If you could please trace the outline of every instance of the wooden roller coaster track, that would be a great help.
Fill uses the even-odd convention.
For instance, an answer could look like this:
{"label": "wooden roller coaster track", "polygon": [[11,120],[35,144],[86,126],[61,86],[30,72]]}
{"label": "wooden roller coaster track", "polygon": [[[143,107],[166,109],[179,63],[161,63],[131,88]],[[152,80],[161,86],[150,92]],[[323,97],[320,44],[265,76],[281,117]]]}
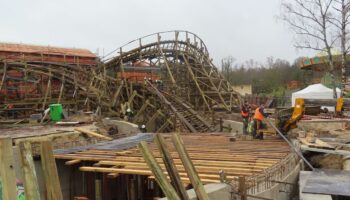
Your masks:
{"label": "wooden roller coaster track", "polygon": [[[176,129],[177,120],[190,132],[204,132],[212,130],[212,125],[208,124],[197,112],[211,112],[217,107],[231,112],[232,107],[239,104],[239,95],[233,91],[231,86],[221,75],[211,61],[206,47],[202,40],[194,34],[184,31],[171,31],[152,34],[133,41],[119,48],[117,52],[113,52],[105,57],[100,61],[96,61],[96,65],[68,64],[61,62],[33,61],[0,59],[0,116],[6,116],[9,111],[13,112],[15,110],[27,114],[34,110],[44,110],[50,103],[62,103],[66,108],[77,110],[83,108],[110,115],[122,115],[125,111],[125,107],[131,108],[136,114],[132,121],[139,124],[145,124],[149,131],[164,132]],[[135,81],[132,76],[126,77],[127,73],[145,75],[145,78],[156,77],[162,82],[162,91],[152,90],[141,81]],[[143,65],[138,65],[134,63],[143,63]]]}

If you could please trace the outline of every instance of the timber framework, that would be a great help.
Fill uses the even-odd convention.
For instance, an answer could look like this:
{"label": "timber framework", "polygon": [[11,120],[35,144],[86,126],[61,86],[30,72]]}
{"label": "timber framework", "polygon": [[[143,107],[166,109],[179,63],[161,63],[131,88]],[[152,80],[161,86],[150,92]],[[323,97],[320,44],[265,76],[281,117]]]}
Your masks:
{"label": "timber framework", "polygon": [[[0,94],[0,104],[13,106],[12,111],[16,110],[16,115],[28,115],[34,111],[43,110],[53,103],[61,103],[69,110],[77,110],[82,108],[110,116],[120,116],[128,107],[135,112],[134,122],[140,125],[145,124],[148,130],[154,132],[166,132],[174,130],[179,126],[183,130],[193,132],[205,132],[213,130],[215,123],[208,123],[209,114],[216,110],[231,111],[233,107],[239,105],[239,96],[222,76],[212,62],[205,44],[197,35],[186,31],[168,31],[149,35],[132,41],[101,59],[81,49],[70,49],[32,46],[0,45]],[[4,117],[9,115],[9,108],[1,108],[0,115]],[[202,113],[207,113],[203,118]]]}

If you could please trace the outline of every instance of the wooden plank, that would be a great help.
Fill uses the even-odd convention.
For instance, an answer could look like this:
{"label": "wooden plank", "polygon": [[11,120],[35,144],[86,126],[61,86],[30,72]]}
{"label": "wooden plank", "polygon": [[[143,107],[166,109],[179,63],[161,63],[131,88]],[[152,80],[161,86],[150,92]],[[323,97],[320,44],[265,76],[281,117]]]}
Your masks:
{"label": "wooden plank", "polygon": [[81,160],[77,159],[76,160],[72,160],[68,161],[65,162],[65,165],[73,165],[77,164],[81,162]]}
{"label": "wooden plank", "polygon": [[73,129],[79,132],[84,133],[90,136],[99,138],[107,140],[113,140],[113,138],[99,134],[95,132],[88,130],[84,128],[78,127],[80,128],[77,128]]}
{"label": "wooden plank", "polygon": [[142,141],[138,146],[143,155],[144,158],[149,167],[156,178],[156,180],[158,184],[161,188],[168,199],[175,200],[180,200],[180,198],[173,187],[168,181],[168,180],[163,172],[161,168],[155,159],[150,150],[149,150],[146,142]]}
{"label": "wooden plank", "polygon": [[13,154],[12,139],[10,138],[0,138],[0,175],[2,186],[3,200],[13,200],[17,199],[16,182],[16,176],[14,168]]}
{"label": "wooden plank", "polygon": [[45,183],[47,191],[47,199],[50,200],[63,200],[63,198],[59,179],[55,160],[53,154],[53,149],[52,145],[50,141],[42,141],[40,145],[41,160],[43,171]]}
{"label": "wooden plank", "polygon": [[20,151],[21,159],[24,182],[25,196],[26,200],[40,200],[40,196],[38,182],[35,168],[32,153],[31,143],[27,142],[21,142],[18,144]]}
{"label": "wooden plank", "polygon": [[199,200],[209,200],[209,198],[207,194],[204,189],[203,185],[199,178],[198,174],[184,146],[184,141],[180,138],[179,134],[175,133],[176,134],[173,134],[172,140],[176,149],[189,177]]}
{"label": "wooden plank", "polygon": [[189,200],[189,198],[185,188],[183,187],[183,183],[182,183],[175,164],[171,156],[165,141],[163,137],[162,137],[160,133],[156,134],[155,141],[157,143],[159,150],[161,153],[163,161],[170,177],[171,182],[175,189],[179,195],[181,199],[185,200]]}

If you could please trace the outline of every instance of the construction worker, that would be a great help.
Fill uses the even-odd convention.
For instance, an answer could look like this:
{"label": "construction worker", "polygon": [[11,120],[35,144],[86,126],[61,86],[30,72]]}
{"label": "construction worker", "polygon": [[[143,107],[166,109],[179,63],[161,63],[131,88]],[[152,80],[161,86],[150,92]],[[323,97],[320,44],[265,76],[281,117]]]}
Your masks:
{"label": "construction worker", "polygon": [[143,123],[140,128],[140,129],[142,133],[146,133],[147,131],[146,127]]}
{"label": "construction worker", "polygon": [[254,126],[253,137],[256,138],[263,139],[263,134],[261,133],[258,135],[257,133],[259,129],[263,129],[266,125],[263,123],[263,119],[268,116],[264,111],[264,105],[262,104],[255,110],[253,118],[254,122]]}
{"label": "construction worker", "polygon": [[126,114],[128,121],[132,121],[133,115],[133,113],[131,109],[129,107],[126,112]]}
{"label": "construction worker", "polygon": [[241,105],[241,114],[243,122],[243,134],[247,134],[248,122],[249,124],[250,110],[251,108],[248,102],[249,101],[244,101],[244,104]]}
{"label": "construction worker", "polygon": [[147,77],[145,75],[144,80],[144,86],[147,86]]}

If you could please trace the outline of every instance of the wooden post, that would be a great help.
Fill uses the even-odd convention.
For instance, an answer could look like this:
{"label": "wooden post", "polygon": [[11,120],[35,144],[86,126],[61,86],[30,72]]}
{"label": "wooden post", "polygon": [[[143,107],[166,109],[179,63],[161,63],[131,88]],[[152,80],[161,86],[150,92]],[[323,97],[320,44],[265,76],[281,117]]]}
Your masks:
{"label": "wooden post", "polygon": [[5,61],[4,66],[3,74],[0,86],[0,92],[2,90],[3,86],[5,83],[7,72],[7,64]]}
{"label": "wooden post", "polygon": [[102,190],[101,185],[101,181],[100,179],[96,179],[95,182],[95,200],[102,200],[102,197],[101,188]]}
{"label": "wooden post", "polygon": [[28,142],[20,142],[18,146],[20,151],[22,165],[22,169],[24,177],[24,182],[25,196],[26,200],[40,200],[40,197],[38,183],[37,177],[33,159],[32,152],[31,144]]}
{"label": "wooden post", "polygon": [[157,144],[158,148],[161,153],[162,158],[166,168],[172,184],[182,200],[189,200],[189,198],[185,188],[184,187],[176,167],[169,151],[165,141],[161,134],[157,133],[159,134],[156,134],[155,140]]}
{"label": "wooden post", "polygon": [[63,94],[65,81],[65,77],[63,73],[62,78],[62,80],[60,81],[62,81],[60,89],[59,96],[57,101],[58,105],[61,101],[61,99]]}
{"label": "wooden post", "polygon": [[49,79],[48,81],[46,90],[43,103],[42,108],[42,110],[45,110],[46,103],[48,96],[49,93],[51,89],[51,68],[50,71]]}
{"label": "wooden post", "polygon": [[140,151],[142,154],[144,159],[154,175],[159,185],[168,199],[175,200],[180,200],[180,198],[173,187],[172,186],[169,182],[166,176],[163,172],[160,166],[156,161],[153,155],[149,149],[147,143],[143,141],[138,145]]}
{"label": "wooden post", "polygon": [[128,186],[129,190],[129,200],[137,200],[137,196],[135,184],[136,180],[135,175],[130,175],[132,177],[129,180],[129,188]]}
{"label": "wooden post", "polygon": [[43,171],[47,193],[47,199],[50,200],[63,200],[61,188],[59,179],[55,160],[53,154],[53,149],[52,145],[50,141],[42,141],[40,146],[41,148],[41,159]]}
{"label": "wooden post", "polygon": [[172,84],[175,85],[176,83],[175,79],[174,78],[169,65],[166,57],[164,54],[160,45],[160,40],[161,36],[160,38],[159,32],[157,36],[158,40],[158,47],[159,53],[160,53],[164,60],[165,65],[167,69],[167,71],[168,73]]}
{"label": "wooden post", "polygon": [[241,200],[247,200],[246,187],[245,178],[244,176],[240,176],[239,179],[239,191],[241,198]]}
{"label": "wooden post", "polygon": [[10,138],[0,138],[0,178],[2,185],[3,200],[13,200],[17,199],[16,182],[16,177],[13,162],[13,154],[12,139]]}
{"label": "wooden post", "polygon": [[180,138],[179,134],[175,133],[172,138],[175,147],[183,164],[187,174],[188,175],[192,185],[193,185],[195,191],[198,199],[201,200],[209,200],[209,198],[206,192],[205,191],[201,181],[195,168],[184,146],[183,140]]}
{"label": "wooden post", "polygon": [[221,121],[219,121],[220,125],[220,132],[223,132],[223,120],[220,116],[219,120]]}

